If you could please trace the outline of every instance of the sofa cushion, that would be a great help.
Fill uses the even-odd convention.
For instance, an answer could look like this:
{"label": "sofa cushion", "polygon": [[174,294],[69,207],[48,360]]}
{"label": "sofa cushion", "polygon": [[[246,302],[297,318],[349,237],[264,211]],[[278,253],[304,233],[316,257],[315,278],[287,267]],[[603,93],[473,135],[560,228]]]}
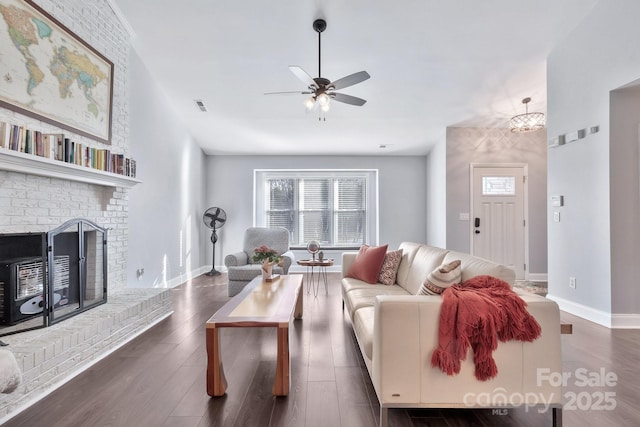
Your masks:
{"label": "sofa cushion", "polygon": [[408,242],[402,242],[399,247],[402,251],[402,258],[398,270],[396,279],[396,283],[402,286],[406,283],[407,276],[414,258],[418,250],[422,245],[418,243]]}
{"label": "sofa cushion", "polygon": [[447,263],[457,259],[461,260],[462,278],[462,282],[479,275],[490,275],[501,279],[513,286],[515,279],[515,272],[512,268],[481,258],[472,255],[459,252],[451,251],[445,255],[444,263]]}
{"label": "sofa cushion", "polygon": [[345,277],[342,280],[342,285],[343,293],[345,294],[350,291],[354,289],[369,288],[373,286],[384,286],[380,284],[372,285],[358,279]]}
{"label": "sofa cushion", "polygon": [[391,285],[395,284],[398,268],[402,259],[402,249],[398,249],[400,250],[390,251],[386,253],[379,273],[378,282],[384,285]]}
{"label": "sofa cushion", "polygon": [[367,245],[362,245],[356,257],[348,271],[346,277],[356,278],[372,284],[377,283],[378,277],[387,249],[388,245],[384,245],[375,247],[371,247]]}
{"label": "sofa cushion", "polygon": [[409,295],[404,289],[397,285],[385,285],[377,284],[375,285],[368,285],[364,287],[353,289],[343,294],[347,308],[350,314],[353,315],[353,312],[363,307],[374,306],[376,301],[376,296],[389,295]]}
{"label": "sofa cushion", "polygon": [[461,260],[455,260],[449,263],[443,264],[430,273],[425,280],[419,290],[418,294],[423,295],[427,295],[442,294],[446,288],[453,286],[455,284],[461,283]]}
{"label": "sofa cushion", "polygon": [[416,252],[410,265],[410,268],[404,282],[398,276],[397,283],[404,288],[412,295],[416,295],[429,273],[430,273],[444,262],[444,258],[448,251],[440,248],[423,245],[421,245]]}

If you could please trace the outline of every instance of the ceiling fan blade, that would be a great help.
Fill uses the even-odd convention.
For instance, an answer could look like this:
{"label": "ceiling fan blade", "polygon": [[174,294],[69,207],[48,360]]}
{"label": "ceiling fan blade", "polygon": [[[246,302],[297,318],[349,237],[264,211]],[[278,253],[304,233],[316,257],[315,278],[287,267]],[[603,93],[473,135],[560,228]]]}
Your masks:
{"label": "ceiling fan blade", "polygon": [[309,87],[319,88],[318,87],[318,85],[308,73],[301,68],[297,66],[288,66],[291,71],[295,76]]}
{"label": "ceiling fan blade", "polygon": [[330,84],[330,87],[337,90],[351,86],[366,80],[370,78],[370,75],[365,71],[361,71],[356,73],[346,76],[335,81]]}
{"label": "ceiling fan blade", "polygon": [[311,94],[314,92],[306,91],[282,91],[278,92],[272,92],[264,93],[264,95],[276,95],[295,94],[301,94],[305,95],[306,94]]}
{"label": "ceiling fan blade", "polygon": [[339,93],[333,93],[332,92],[331,97],[337,101],[352,105],[359,106],[360,106],[364,105],[367,101],[361,98]]}

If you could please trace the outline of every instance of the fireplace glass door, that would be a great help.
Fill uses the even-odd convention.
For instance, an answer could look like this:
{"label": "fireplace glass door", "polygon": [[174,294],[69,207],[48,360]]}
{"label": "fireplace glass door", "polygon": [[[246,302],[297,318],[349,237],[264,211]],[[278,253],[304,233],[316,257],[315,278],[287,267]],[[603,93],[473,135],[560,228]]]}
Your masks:
{"label": "fireplace glass door", "polygon": [[107,237],[105,229],[90,221],[82,219],[73,219],[48,233],[48,265],[53,266],[49,271],[49,298],[50,302],[49,325],[101,304],[105,303],[107,299],[106,283],[107,271],[107,255],[106,251]]}

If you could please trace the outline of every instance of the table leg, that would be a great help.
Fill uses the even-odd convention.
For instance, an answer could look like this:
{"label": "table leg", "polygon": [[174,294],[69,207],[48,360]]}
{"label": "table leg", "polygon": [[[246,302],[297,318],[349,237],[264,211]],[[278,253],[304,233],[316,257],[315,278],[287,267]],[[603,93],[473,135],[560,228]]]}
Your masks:
{"label": "table leg", "polygon": [[273,394],[277,396],[286,396],[289,394],[290,374],[289,345],[289,326],[288,323],[285,325],[277,327],[277,362],[275,379],[273,387]]}
{"label": "table leg", "polygon": [[325,294],[328,295],[327,277],[327,267],[322,267],[323,279],[325,290]]}
{"label": "table leg", "polygon": [[315,266],[310,267],[312,271],[311,278],[311,284],[313,289],[314,297],[317,297],[318,285],[319,272],[315,272]]}
{"label": "table leg", "polygon": [[210,396],[220,396],[224,395],[227,387],[227,382],[225,377],[221,359],[220,357],[219,334],[219,328],[207,328],[206,331],[207,367],[207,394]]}
{"label": "table leg", "polygon": [[304,285],[302,285],[300,290],[299,290],[296,302],[295,310],[294,311],[294,318],[297,319],[301,319],[303,315],[303,293]]}

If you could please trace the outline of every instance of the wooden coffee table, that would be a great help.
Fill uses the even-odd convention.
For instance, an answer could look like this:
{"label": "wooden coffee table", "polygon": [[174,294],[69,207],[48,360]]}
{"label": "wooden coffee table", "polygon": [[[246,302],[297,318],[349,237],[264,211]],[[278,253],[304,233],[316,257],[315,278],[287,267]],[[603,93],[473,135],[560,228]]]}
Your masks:
{"label": "wooden coffee table", "polygon": [[263,281],[261,276],[254,279],[239,293],[216,312],[206,323],[207,375],[207,392],[209,396],[221,396],[225,394],[227,383],[224,373],[220,355],[219,328],[226,327],[277,327],[277,355],[275,379],[272,392],[277,396],[285,396],[289,394],[290,374],[289,337],[289,324],[293,318],[301,319],[303,310],[302,273],[301,274],[283,275],[271,282]]}

